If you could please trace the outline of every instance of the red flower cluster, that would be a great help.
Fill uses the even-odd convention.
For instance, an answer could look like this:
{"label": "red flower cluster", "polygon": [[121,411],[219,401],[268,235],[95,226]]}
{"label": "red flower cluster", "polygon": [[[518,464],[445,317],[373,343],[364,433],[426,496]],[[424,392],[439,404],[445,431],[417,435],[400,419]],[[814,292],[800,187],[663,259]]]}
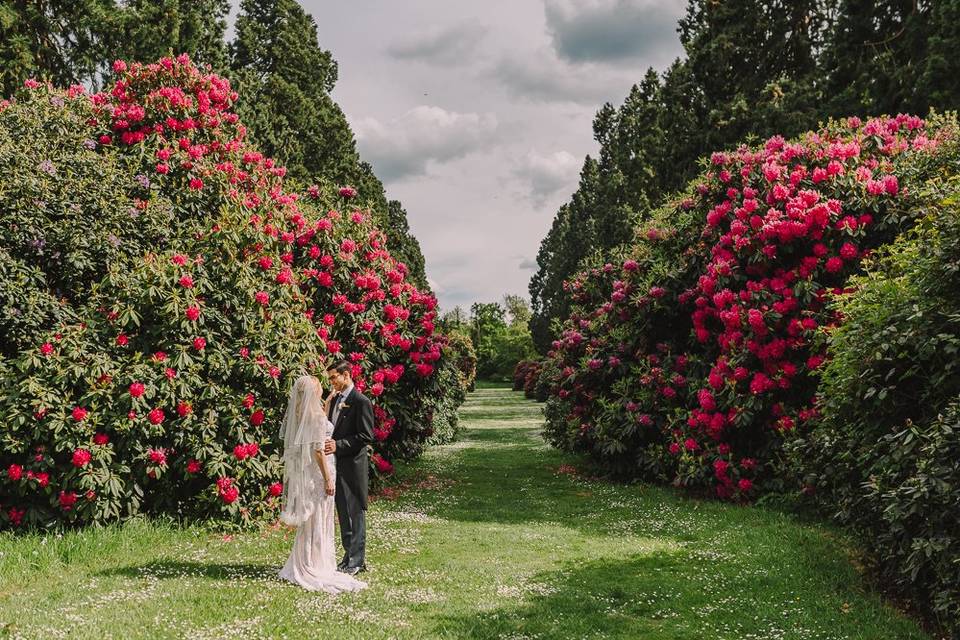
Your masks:
{"label": "red flower cluster", "polygon": [[86,466],[90,462],[92,457],[90,452],[85,449],[76,449],[73,453],[71,461],[74,467],[81,468]]}
{"label": "red flower cluster", "polygon": [[[822,347],[813,338],[839,321],[825,309],[828,296],[842,292],[846,279],[901,220],[887,215],[910,191],[917,172],[903,169],[937,154],[939,131],[929,138],[922,119],[904,115],[863,122],[853,118],[793,142],[774,136],[761,149],[739,148],[736,152],[713,154],[710,168],[694,187],[698,196],[667,206],[640,238],[638,250],[618,268],[611,263],[585,272],[564,285],[575,306],[550,354],[558,373],[552,380],[554,399],[548,413],[548,431],[559,445],[569,440],[560,434],[577,433],[578,446],[593,451],[624,451],[623,459],[607,459],[621,471],[689,484],[712,484],[720,498],[750,496],[758,481],[773,476],[776,452],[792,430],[805,428],[816,416],[814,371],[823,361]],[[684,212],[701,210],[700,221]]]}
{"label": "red flower cluster", "polygon": [[233,483],[233,479],[229,477],[219,477],[216,481],[217,492],[220,499],[226,504],[231,504],[235,502],[239,496],[239,490]]}
{"label": "red flower cluster", "polygon": [[[32,461],[23,455],[0,455],[6,473],[0,484],[30,480],[68,497],[53,516],[46,495],[28,495],[12,509],[34,509],[38,520],[63,519],[75,522],[102,516],[75,506],[75,469],[88,466],[94,454],[116,475],[138,482],[144,474],[153,479],[135,500],[97,487],[97,501],[114,501],[118,513],[129,507],[160,510],[186,504],[199,515],[242,514],[282,491],[274,425],[283,406],[290,376],[304,368],[322,375],[332,356],[343,354],[351,362],[356,386],[377,401],[375,471],[388,474],[394,469],[384,456],[397,460],[419,454],[430,433],[430,417],[424,401],[441,392],[436,373],[443,364],[445,337],[435,333],[436,300],[407,280],[408,267],[391,256],[373,213],[353,207],[356,189],[342,186],[336,197],[311,186],[307,199],[283,190],[284,169],[246,144],[243,128],[230,110],[236,96],[225,79],[201,72],[180,55],[150,65],[117,63],[118,82],[103,93],[75,99],[92,105],[85,118],[102,153],[126,157],[121,165],[150,178],[152,189],[131,196],[131,209],[149,211],[156,193],[197,213],[198,232],[180,240],[180,251],[146,255],[141,264],[99,289],[81,326],[66,328],[71,340],[38,339],[24,375],[36,375],[50,392],[60,396],[71,420],[59,438],[74,443],[91,441],[97,447]],[[110,370],[93,384],[63,373],[93,351],[111,354]],[[20,433],[28,443],[64,450],[49,429]],[[23,413],[44,420],[38,397],[29,408],[0,403],[3,415]],[[201,474],[221,475],[213,493]],[[223,510],[223,505],[249,499],[243,510]],[[242,479],[249,492],[242,497],[230,474]],[[4,504],[8,522],[15,521],[8,504]]]}
{"label": "red flower cluster", "polygon": [[242,461],[256,456],[259,452],[259,445],[255,441],[250,443],[242,443],[235,446],[233,450],[234,457],[239,461]]}

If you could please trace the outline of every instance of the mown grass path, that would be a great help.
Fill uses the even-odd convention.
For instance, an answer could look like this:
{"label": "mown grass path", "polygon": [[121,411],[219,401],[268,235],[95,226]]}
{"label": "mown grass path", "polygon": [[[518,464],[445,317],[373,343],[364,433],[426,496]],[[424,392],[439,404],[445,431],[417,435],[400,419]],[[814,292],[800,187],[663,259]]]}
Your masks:
{"label": "mown grass path", "polygon": [[900,639],[929,638],[865,587],[842,542],[829,531],[773,511],[685,499],[670,490],[641,486],[618,486],[582,478],[569,466],[577,461],[546,447],[539,436],[540,407],[503,388],[484,388],[471,395],[461,414],[467,431],[459,442],[432,450],[419,462],[403,470],[397,494],[376,500],[369,513],[369,590],[335,597],[301,591],[273,578],[289,548],[291,534],[272,527],[228,536],[209,529],[139,521],[112,528],[69,533],[63,536],[0,536],[0,637],[47,638],[391,638]]}

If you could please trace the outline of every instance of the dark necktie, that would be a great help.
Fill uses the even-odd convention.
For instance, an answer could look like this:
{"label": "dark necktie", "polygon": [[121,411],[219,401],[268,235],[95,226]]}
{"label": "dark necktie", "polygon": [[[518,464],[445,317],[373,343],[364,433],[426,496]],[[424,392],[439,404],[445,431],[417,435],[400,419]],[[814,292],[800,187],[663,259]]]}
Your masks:
{"label": "dark necktie", "polygon": [[333,412],[334,422],[336,422],[339,417],[340,413],[341,406],[345,398],[343,393],[341,392],[337,397]]}

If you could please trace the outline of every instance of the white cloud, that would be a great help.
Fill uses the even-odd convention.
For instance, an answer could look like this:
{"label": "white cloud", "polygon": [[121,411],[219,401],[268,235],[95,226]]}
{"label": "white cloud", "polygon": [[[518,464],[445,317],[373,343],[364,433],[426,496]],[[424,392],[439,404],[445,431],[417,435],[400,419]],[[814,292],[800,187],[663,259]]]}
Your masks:
{"label": "white cloud", "polygon": [[498,126],[497,120],[494,114],[457,113],[434,106],[417,106],[391,122],[382,122],[374,118],[364,118],[352,123],[362,157],[373,165],[376,173],[385,183],[409,177],[426,174],[431,163],[440,163],[459,159],[492,143]]}
{"label": "white cloud", "polygon": [[477,49],[487,30],[481,25],[471,21],[442,28],[436,27],[402,38],[387,48],[387,53],[395,58],[405,60],[417,60],[438,65],[459,65],[469,62],[475,55]]}
{"label": "white cloud", "polygon": [[543,155],[531,149],[520,162],[515,174],[527,187],[529,198],[538,208],[543,206],[547,201],[559,191],[565,189],[570,192],[575,190],[577,183],[581,161],[569,152],[562,150]]}
{"label": "white cloud", "polygon": [[676,33],[678,19],[684,12],[685,0],[544,0],[546,24],[556,52],[561,58],[573,62],[612,62],[644,59],[646,63],[659,67],[682,53]]}

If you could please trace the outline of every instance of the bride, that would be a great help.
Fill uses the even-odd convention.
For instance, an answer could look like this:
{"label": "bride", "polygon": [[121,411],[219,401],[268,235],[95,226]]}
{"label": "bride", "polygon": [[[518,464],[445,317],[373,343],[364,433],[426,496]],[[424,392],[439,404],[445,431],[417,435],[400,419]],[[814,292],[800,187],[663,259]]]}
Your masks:
{"label": "bride", "polygon": [[333,426],[327,418],[330,398],[324,401],[319,380],[315,376],[304,375],[297,379],[291,390],[282,428],[284,443],[283,461],[284,475],[281,520],[286,524],[298,527],[290,555],[278,576],[311,591],[323,591],[334,594],[346,591],[357,591],[366,587],[366,583],[338,571],[335,556],[334,523],[336,468],[333,455],[323,456],[324,441],[332,435]]}

